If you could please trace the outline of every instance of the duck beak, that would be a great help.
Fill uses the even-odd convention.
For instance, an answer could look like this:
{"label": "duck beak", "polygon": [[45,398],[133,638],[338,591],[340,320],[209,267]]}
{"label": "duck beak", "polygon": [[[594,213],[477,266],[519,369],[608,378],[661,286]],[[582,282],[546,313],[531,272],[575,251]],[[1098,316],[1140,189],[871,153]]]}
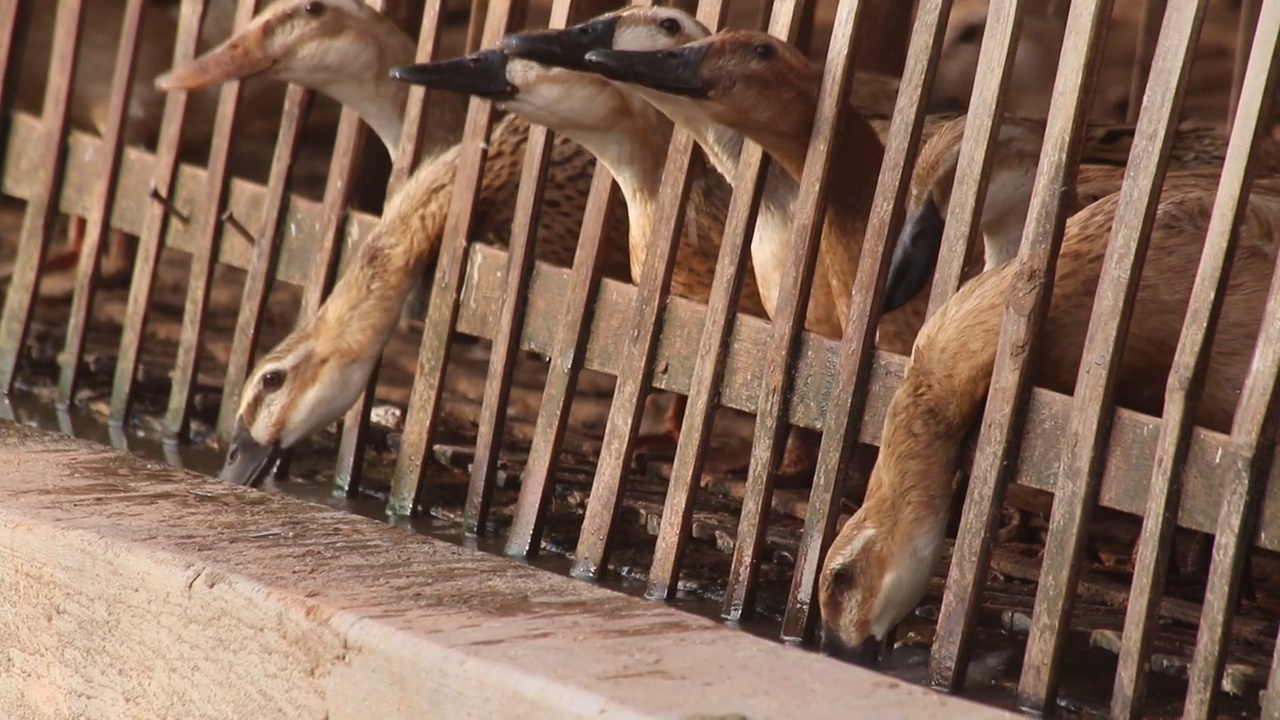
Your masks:
{"label": "duck beak", "polygon": [[281,451],[278,443],[264,445],[255,440],[242,421],[238,421],[230,443],[224,465],[219,475],[220,481],[251,487],[260,485],[278,458]]}
{"label": "duck beak", "polygon": [[930,197],[922,207],[907,218],[894,251],[887,277],[883,312],[890,312],[909,302],[923,290],[929,282],[940,252],[945,220],[934,199]]}
{"label": "duck beak", "polygon": [[530,32],[507,35],[500,44],[501,49],[512,56],[546,65],[584,72],[594,72],[585,61],[586,54],[596,49],[608,49],[612,46],[618,21],[616,16],[589,21],[566,29]]}
{"label": "duck beak", "polygon": [[264,28],[259,26],[247,30],[201,56],[183,65],[175,67],[155,79],[155,89],[164,92],[178,90],[194,91],[229,81],[250,77],[268,71],[276,60],[267,49]]}
{"label": "duck beak", "polygon": [[502,50],[492,49],[445,61],[392,68],[390,78],[431,88],[495,100],[508,99],[514,96],[519,90],[507,80],[507,56]]}
{"label": "duck beak", "polygon": [[887,643],[872,636],[868,636],[864,641],[854,646],[847,645],[841,640],[830,626],[824,623],[821,635],[820,649],[822,653],[867,669],[878,669],[884,649]]}
{"label": "duck beak", "polygon": [[704,98],[709,93],[701,71],[706,52],[705,46],[695,45],[668,50],[649,51],[593,50],[585,55],[586,65],[593,71],[611,80],[639,85],[670,94],[694,98]]}

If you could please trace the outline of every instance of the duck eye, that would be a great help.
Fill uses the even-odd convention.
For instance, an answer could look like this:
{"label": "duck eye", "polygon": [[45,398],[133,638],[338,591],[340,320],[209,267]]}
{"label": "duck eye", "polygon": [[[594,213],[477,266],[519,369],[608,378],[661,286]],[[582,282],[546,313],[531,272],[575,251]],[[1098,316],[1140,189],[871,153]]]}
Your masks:
{"label": "duck eye", "polygon": [[848,566],[841,566],[834,569],[830,576],[830,583],[831,587],[839,589],[846,589],[850,587],[854,584],[855,578],[854,572],[852,568]]}
{"label": "duck eye", "polygon": [[278,370],[273,370],[262,375],[261,384],[264,390],[271,392],[277,390],[283,386],[285,379],[285,375],[284,371]]}
{"label": "duck eye", "polygon": [[679,22],[673,18],[664,18],[659,23],[659,28],[669,35],[674,35],[680,32],[682,28]]}
{"label": "duck eye", "polygon": [[327,8],[323,2],[313,1],[307,3],[304,7],[304,12],[310,16],[317,17],[323,15]]}
{"label": "duck eye", "polygon": [[765,60],[771,60],[775,55],[775,50],[771,44],[761,43],[754,46],[753,51],[758,58]]}

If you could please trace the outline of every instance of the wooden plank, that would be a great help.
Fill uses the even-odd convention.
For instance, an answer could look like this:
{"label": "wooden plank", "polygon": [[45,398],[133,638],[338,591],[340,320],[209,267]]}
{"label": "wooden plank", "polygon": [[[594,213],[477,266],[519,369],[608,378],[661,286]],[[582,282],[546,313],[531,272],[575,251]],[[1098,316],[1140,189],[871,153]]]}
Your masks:
{"label": "wooden plank", "polygon": [[126,116],[132,88],[132,77],[136,61],[143,7],[141,0],[128,0],[125,6],[107,110],[106,126],[101,147],[105,150],[92,203],[92,208],[84,227],[84,235],[78,254],[76,276],[63,350],[57,394],[57,404],[68,405],[73,401],[88,322],[90,304],[96,287],[102,238],[110,230],[107,226],[111,205],[114,201],[124,135]]}
{"label": "wooden plank", "polygon": [[[1148,655],[1172,549],[1181,467],[1203,387],[1212,344],[1235,253],[1239,226],[1243,220],[1253,176],[1254,150],[1269,133],[1269,115],[1276,82],[1275,59],[1280,56],[1280,4],[1272,3],[1261,27],[1260,42],[1254,49],[1240,105],[1243,113],[1236,116],[1200,264],[1166,390],[1155,462],[1135,562],[1131,596],[1126,615],[1111,706],[1112,718],[1140,718],[1143,714],[1148,672]],[[1216,681],[1219,670],[1210,686],[1194,685],[1189,689],[1203,707],[1217,691]],[[1226,585],[1208,585],[1207,596],[1225,595]],[[1223,616],[1206,615],[1204,624],[1224,623]],[[1224,614],[1231,615],[1235,604],[1226,606]]]}
{"label": "wooden plank", "polygon": [[[188,94],[184,89],[167,93],[155,160],[151,168],[149,187],[151,200],[138,234],[139,241],[118,351],[109,409],[110,423],[121,425],[127,421],[137,372],[146,317],[154,287],[156,270],[170,215],[184,226],[189,225],[192,238],[197,231],[195,223],[188,223],[188,214],[178,209],[172,200],[183,123],[185,118]],[[200,0],[186,0],[181,7],[175,49],[174,66],[193,60],[206,5]],[[198,191],[190,194],[189,201],[194,206],[196,197],[206,191],[207,185],[201,184]],[[124,196],[126,186],[122,179],[120,193]]]}
{"label": "wooden plank", "polygon": [[1157,204],[1206,5],[1205,1],[1177,3],[1166,16],[1153,61],[1152,76],[1162,79],[1148,89],[1119,200],[1086,337],[1076,384],[1074,409],[1067,431],[1065,451],[1059,465],[1062,479],[1052,509],[1044,558],[1042,582],[1038,585],[1026,656],[1018,691],[1018,701],[1021,707],[1045,713],[1054,706],[1061,666],[1060,651],[1068,630],[1088,524],[1098,488],[1112,414],[1115,380]]}
{"label": "wooden plank", "polygon": [[1239,19],[1235,47],[1235,56],[1233,68],[1232,89],[1228,107],[1227,126],[1233,126],[1241,99],[1246,70],[1257,28],[1260,9],[1258,0],[1239,0]]}
{"label": "wooden plank", "polygon": [[[435,432],[453,329],[459,310],[459,303],[470,244],[468,240],[487,150],[486,139],[493,123],[493,107],[489,101],[471,98],[449,214],[437,263],[409,407],[405,420],[402,445],[397,460],[388,512],[411,515],[427,463],[427,454]],[[484,30],[484,45],[495,44],[511,28],[513,0],[500,0],[488,14]]]}
{"label": "wooden plank", "polygon": [[[1068,212],[1065,206],[1084,142],[1087,114],[1094,96],[1106,30],[1113,4],[1111,0],[1083,0],[1072,5],[1067,20],[1067,33],[1078,41],[1065,44],[1049,113],[1022,242],[1014,261],[1020,265],[1008,291],[986,410],[980,423],[975,456],[948,578],[948,591],[944,595],[930,661],[930,682],[935,686],[957,691],[964,682],[973,638],[974,621],[990,559],[991,540],[1014,459],[1019,468],[1033,466],[1018,458],[1020,439],[1033,414],[1026,406],[1038,337],[1051,300],[1058,252]],[[1056,467],[1053,460],[1043,461],[1034,467]],[[1050,426],[1035,424],[1043,432]]]}
{"label": "wooden plank", "polygon": [[[818,572],[834,534],[843,479],[849,473],[854,442],[865,439],[867,431],[879,432],[881,421],[863,417],[863,411],[875,403],[869,396],[880,383],[873,377],[878,355],[875,349],[876,330],[883,303],[884,277],[891,254],[887,250],[890,239],[902,222],[910,181],[910,173],[917,153],[924,124],[924,108],[939,58],[951,0],[923,0],[919,5],[908,54],[867,228],[853,291],[853,299],[839,352],[835,384],[830,394],[805,524],[799,547],[782,628],[783,638],[808,639],[817,625],[816,598]],[[797,383],[798,393],[814,383]]]}
{"label": "wooden plank", "polygon": [[[240,96],[240,81],[231,81],[221,85],[207,167],[209,181],[204,198],[194,213],[198,235],[192,258],[177,357],[171,373],[172,381],[168,407],[163,425],[164,434],[171,437],[185,436],[199,362],[199,353],[213,273],[216,267],[216,247],[228,176],[228,166]],[[234,28],[243,28],[253,16],[257,0],[238,0]]]}
{"label": "wooden plank", "polygon": [[[276,266],[282,217],[285,207],[289,178],[297,152],[303,126],[313,98],[313,92],[292,84],[287,92],[266,189],[266,201],[259,216],[257,234],[246,233],[242,240],[252,244],[250,261],[232,339],[229,359],[225,374],[216,431],[221,442],[228,443],[238,415],[241,393],[255,354],[271,281],[271,271]],[[235,216],[229,209],[224,216],[229,225]]]}
{"label": "wooden plank", "polygon": [[20,233],[13,277],[6,292],[3,313],[0,317],[0,393],[8,394],[13,388],[19,361],[22,356],[37,290],[57,208],[56,192],[60,182],[65,151],[64,135],[68,124],[69,107],[82,20],[82,0],[62,0],[56,10],[52,55],[42,111],[42,130],[37,146],[43,162],[36,170],[35,190],[29,198]]}
{"label": "wooden plank", "polygon": [[925,317],[931,317],[958,289],[970,248],[978,233],[987,190],[991,149],[1000,127],[1000,118],[1015,56],[1025,2],[1021,0],[1000,0],[990,5],[975,74],[983,81],[976,82],[970,103],[956,167],[966,169],[956,174]]}
{"label": "wooden plank", "polygon": [[[721,615],[733,621],[753,614],[760,550],[764,543],[774,481],[774,470],[782,454],[786,432],[785,406],[795,378],[792,372],[798,340],[803,329],[823,228],[835,135],[849,110],[846,95],[853,69],[853,44],[864,5],[861,0],[840,0],[835,18],[799,191],[793,204],[791,245],[772,320],[771,350],[763,360],[760,395],[742,510]],[[801,17],[795,2],[776,4],[769,32],[790,39],[795,37]]]}

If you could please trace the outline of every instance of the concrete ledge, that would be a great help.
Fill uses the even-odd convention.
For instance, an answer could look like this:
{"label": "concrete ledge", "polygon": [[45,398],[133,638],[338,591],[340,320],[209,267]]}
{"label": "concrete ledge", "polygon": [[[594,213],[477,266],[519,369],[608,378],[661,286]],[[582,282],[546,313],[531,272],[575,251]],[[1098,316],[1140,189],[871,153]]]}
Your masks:
{"label": "concrete ledge", "polygon": [[360,718],[567,717],[802,718],[903,717],[955,720],[1010,715],[727,629],[711,621],[360,518],[271,494],[236,488],[81,442],[0,422],[0,718]]}

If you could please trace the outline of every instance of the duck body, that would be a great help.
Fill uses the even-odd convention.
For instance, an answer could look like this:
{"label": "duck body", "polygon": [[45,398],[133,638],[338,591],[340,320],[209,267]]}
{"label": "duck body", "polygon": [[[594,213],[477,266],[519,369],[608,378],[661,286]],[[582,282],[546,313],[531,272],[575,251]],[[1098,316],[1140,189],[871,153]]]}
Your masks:
{"label": "duck body", "polygon": [[[854,659],[873,657],[889,632],[920,600],[938,559],[957,472],[961,445],[981,413],[993,371],[1006,296],[1018,267],[1007,262],[969,281],[925,325],[918,337],[904,377],[888,409],[880,453],[862,507],[840,531],[827,556],[819,583],[826,646],[830,652]],[[1117,374],[1115,403],[1141,412],[1158,414],[1198,267],[1214,199],[1214,178],[1173,176],[1165,182]],[[1217,328],[1196,423],[1211,429],[1227,430],[1256,345],[1280,238],[1280,183],[1257,182],[1250,199]],[[1050,305],[1032,366],[1036,385],[1067,394],[1073,390],[1119,196],[1113,193],[1069,219],[1057,263]]]}

